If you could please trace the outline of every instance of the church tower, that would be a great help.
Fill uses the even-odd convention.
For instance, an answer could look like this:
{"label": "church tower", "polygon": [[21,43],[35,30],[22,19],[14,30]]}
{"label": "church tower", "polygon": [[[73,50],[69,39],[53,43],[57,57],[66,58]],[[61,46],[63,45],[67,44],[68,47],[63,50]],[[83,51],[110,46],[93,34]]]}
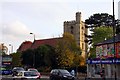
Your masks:
{"label": "church tower", "polygon": [[85,29],[85,24],[81,19],[81,12],[77,12],[76,15],[76,20],[70,21],[65,21],[64,24],[64,32],[67,32],[73,34],[77,43],[78,47],[79,45],[82,50],[82,56],[85,57],[85,53],[87,50],[87,44],[85,42],[85,35],[83,34],[88,33],[86,27]]}

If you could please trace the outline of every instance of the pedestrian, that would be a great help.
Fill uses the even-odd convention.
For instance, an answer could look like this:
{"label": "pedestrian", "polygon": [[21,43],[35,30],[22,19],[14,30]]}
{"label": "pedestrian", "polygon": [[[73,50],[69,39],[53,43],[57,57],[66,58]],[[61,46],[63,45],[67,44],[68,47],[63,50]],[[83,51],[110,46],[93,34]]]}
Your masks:
{"label": "pedestrian", "polygon": [[93,65],[92,66],[91,77],[95,77],[95,69]]}
{"label": "pedestrian", "polygon": [[86,80],[90,80],[91,78],[91,73],[89,71],[88,74],[86,78],[84,79]]}
{"label": "pedestrian", "polygon": [[103,66],[101,73],[102,80],[105,80],[105,70]]}
{"label": "pedestrian", "polygon": [[71,72],[72,77],[73,76],[75,76],[75,71],[73,69]]}

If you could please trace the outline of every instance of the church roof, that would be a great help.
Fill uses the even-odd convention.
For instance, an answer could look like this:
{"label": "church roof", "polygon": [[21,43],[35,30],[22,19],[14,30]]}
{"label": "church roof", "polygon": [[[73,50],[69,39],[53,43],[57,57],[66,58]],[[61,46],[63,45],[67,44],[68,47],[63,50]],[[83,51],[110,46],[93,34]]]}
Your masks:
{"label": "church roof", "polygon": [[20,52],[24,51],[30,48],[32,44],[32,42],[30,41],[27,41],[23,42],[20,46],[17,51]]}
{"label": "church roof", "polygon": [[61,39],[61,36],[60,38],[56,38],[44,39],[36,40],[32,43],[31,41],[26,41],[21,44],[17,51],[20,52],[24,51],[28,49],[35,49],[42,45],[46,45],[44,44],[49,45],[54,47],[59,39]]}
{"label": "church roof", "polygon": [[41,45],[45,45],[46,43],[46,45],[55,46],[58,40],[62,38],[51,38],[49,39],[36,40],[34,41],[31,47],[33,49],[37,48]]}

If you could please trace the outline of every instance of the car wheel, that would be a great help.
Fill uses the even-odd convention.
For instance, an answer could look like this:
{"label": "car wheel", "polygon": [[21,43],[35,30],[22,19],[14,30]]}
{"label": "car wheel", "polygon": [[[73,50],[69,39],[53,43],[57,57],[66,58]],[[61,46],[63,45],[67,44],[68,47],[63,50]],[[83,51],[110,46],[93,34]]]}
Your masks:
{"label": "car wheel", "polygon": [[21,80],[29,80],[26,78],[21,78]]}
{"label": "car wheel", "polygon": [[74,78],[71,80],[76,80]]}
{"label": "car wheel", "polygon": [[60,78],[59,80],[64,80],[64,78]]}
{"label": "car wheel", "polygon": [[56,80],[54,78],[50,78],[50,80]]}

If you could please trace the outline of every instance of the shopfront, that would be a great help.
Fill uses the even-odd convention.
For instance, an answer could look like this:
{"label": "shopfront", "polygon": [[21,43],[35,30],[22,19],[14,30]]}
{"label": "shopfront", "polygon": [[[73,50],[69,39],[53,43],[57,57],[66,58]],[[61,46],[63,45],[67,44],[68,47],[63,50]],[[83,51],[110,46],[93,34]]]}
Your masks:
{"label": "shopfront", "polygon": [[[88,59],[87,62],[88,66],[89,64],[88,69],[88,73],[92,74],[93,72],[92,68],[94,68],[95,72],[94,74],[97,75],[99,74],[101,77],[101,74],[104,74],[104,77],[107,78],[115,78],[115,74],[117,78],[120,78],[120,35],[117,35],[115,38],[115,44],[114,46],[113,39],[107,40],[101,43],[98,43],[96,46],[96,58],[94,59]],[[102,71],[103,69],[103,73],[101,73]],[[115,50],[114,48],[115,45]]]}

